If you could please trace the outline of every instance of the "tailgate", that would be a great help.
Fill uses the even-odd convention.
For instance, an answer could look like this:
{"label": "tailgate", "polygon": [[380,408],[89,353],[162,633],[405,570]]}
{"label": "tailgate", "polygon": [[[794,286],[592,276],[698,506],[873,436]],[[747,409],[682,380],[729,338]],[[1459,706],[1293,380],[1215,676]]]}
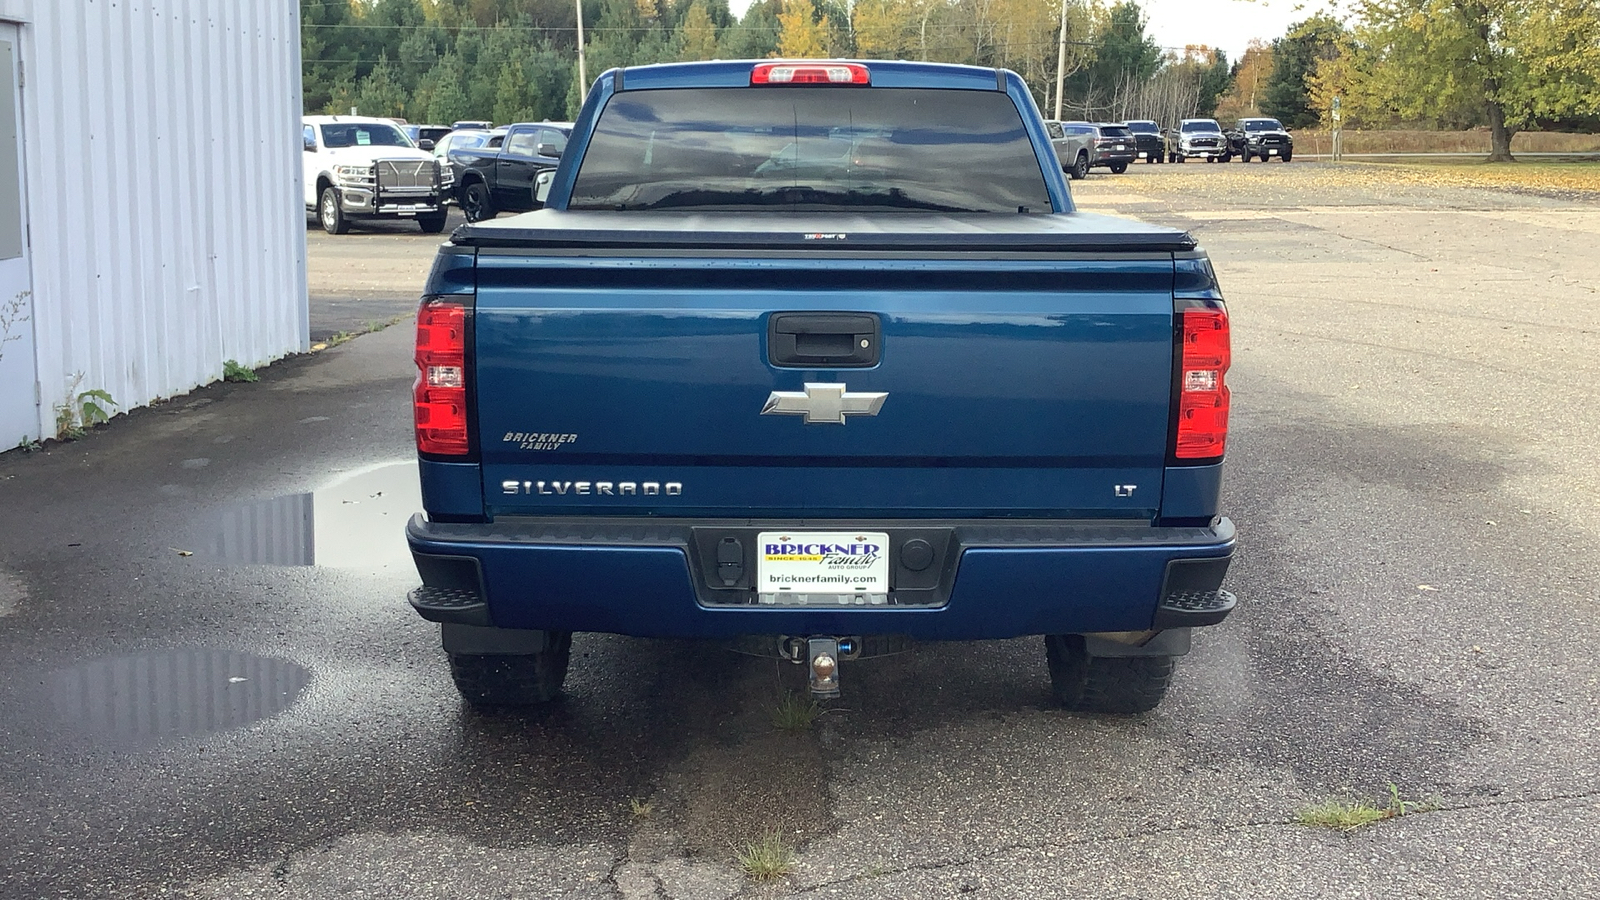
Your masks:
{"label": "tailgate", "polygon": [[[494,515],[555,513],[740,517],[941,516],[1151,517],[1159,501],[1168,436],[1173,357],[1173,261],[1170,253],[912,255],[636,253],[579,255],[480,249],[474,327],[475,412],[488,509]],[[784,358],[798,340],[814,347],[876,341],[855,367]],[[861,334],[792,336],[844,324]]]}

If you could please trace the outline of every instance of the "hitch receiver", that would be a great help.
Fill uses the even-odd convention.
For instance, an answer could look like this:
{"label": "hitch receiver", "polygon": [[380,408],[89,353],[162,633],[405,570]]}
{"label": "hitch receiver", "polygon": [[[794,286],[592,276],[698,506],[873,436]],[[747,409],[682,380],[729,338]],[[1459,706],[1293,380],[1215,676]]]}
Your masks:
{"label": "hitch receiver", "polygon": [[835,638],[810,638],[807,643],[807,657],[809,661],[810,679],[810,692],[815,699],[829,699],[839,697],[841,693],[839,685],[838,674],[840,651],[840,641]]}

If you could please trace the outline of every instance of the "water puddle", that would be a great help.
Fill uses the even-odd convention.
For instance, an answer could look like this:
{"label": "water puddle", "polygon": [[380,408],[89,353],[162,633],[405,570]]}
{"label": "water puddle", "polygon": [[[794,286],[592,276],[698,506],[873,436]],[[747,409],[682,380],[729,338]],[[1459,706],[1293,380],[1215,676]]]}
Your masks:
{"label": "water puddle", "polygon": [[413,566],[404,536],[405,522],[422,509],[417,463],[410,461],[385,464],[351,473],[315,492],[290,495],[229,507],[220,514],[211,537],[211,553],[235,563],[293,566],[321,566],[375,571],[411,572]]}
{"label": "water puddle", "polygon": [[136,656],[97,660],[53,673],[48,683],[51,700],[58,720],[67,730],[102,743],[134,748],[154,745],[174,738],[222,732],[272,717],[292,705],[311,679],[308,670],[287,661],[233,650],[193,648]]}

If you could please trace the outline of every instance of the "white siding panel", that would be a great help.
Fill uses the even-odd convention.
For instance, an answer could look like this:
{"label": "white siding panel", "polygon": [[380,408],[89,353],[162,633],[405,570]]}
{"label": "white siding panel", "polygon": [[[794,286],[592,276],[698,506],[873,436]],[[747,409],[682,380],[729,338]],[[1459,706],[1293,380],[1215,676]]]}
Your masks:
{"label": "white siding panel", "polygon": [[78,374],[77,390],[104,389],[126,410],[218,379],[228,358],[254,367],[307,347],[308,325],[305,271],[305,222],[300,181],[300,80],[298,0],[59,0],[32,7],[23,42],[35,314],[45,434],[54,432],[53,407],[66,402]]}

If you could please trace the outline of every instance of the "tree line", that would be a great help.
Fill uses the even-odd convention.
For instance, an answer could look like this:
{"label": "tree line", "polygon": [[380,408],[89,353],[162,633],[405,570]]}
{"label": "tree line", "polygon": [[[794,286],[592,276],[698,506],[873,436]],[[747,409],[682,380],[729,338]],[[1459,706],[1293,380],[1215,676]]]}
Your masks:
{"label": "tree line", "polygon": [[1491,135],[1491,160],[1511,160],[1510,138],[1522,129],[1600,132],[1600,3],[1595,0],[1356,0],[1346,20],[1318,14],[1290,27],[1284,37],[1246,52],[1246,63],[1254,53],[1267,75],[1260,80],[1259,107],[1293,127],[1401,128],[1458,130],[1485,126]]}
{"label": "tree line", "polygon": [[[1292,128],[1333,125],[1336,101],[1342,126],[1357,128],[1490,128],[1495,158],[1509,159],[1510,135],[1523,128],[1600,130],[1600,0],[1354,0],[1347,19],[1313,14],[1270,43],[1253,43],[1235,62],[1211,47],[1160,47],[1146,32],[1147,19],[1135,0],[801,0],[756,0],[738,17],[724,0],[582,0],[588,77],[614,66],[712,59],[797,58],[895,58],[1005,67],[1020,73],[1046,116],[1054,114],[1058,46],[1064,35],[1067,79],[1059,101],[1062,118],[1114,121],[1148,117],[1169,125],[1182,117],[1270,115]],[[403,117],[414,122],[567,120],[576,115],[585,89],[577,75],[578,20],[574,0],[301,0],[304,109]]]}
{"label": "tree line", "polygon": [[[503,122],[571,119],[588,87],[577,82],[577,14],[573,0],[302,0],[303,99],[306,111],[402,117],[413,122],[444,123],[473,118]],[[755,0],[741,17],[733,15],[726,0],[583,0],[586,67],[590,79],[609,67],[710,59],[885,57],[1013,68],[1029,84],[1042,110],[1052,114],[1064,5],[1054,0]],[[1132,0],[1106,6],[1099,0],[1065,0],[1067,80],[1061,104],[1063,117],[1104,120],[1144,117],[1166,120],[1210,113],[1231,82],[1232,68],[1222,53],[1199,47],[1173,49],[1158,46],[1145,32],[1145,16]]]}

